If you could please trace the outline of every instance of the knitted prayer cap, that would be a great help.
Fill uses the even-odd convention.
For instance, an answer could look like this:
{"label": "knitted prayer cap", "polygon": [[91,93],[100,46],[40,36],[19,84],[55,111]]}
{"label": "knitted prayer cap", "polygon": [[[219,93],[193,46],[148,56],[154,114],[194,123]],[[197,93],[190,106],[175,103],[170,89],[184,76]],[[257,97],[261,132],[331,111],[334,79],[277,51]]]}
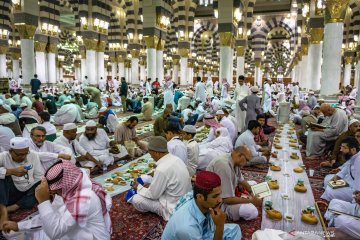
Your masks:
{"label": "knitted prayer cap", "polygon": [[201,189],[210,191],[215,188],[221,186],[221,179],[216,173],[208,171],[201,171],[196,174],[196,178],[195,185],[196,187]]}
{"label": "knitted prayer cap", "polygon": [[161,136],[154,136],[156,137],[151,137],[149,140],[148,149],[157,152],[161,152],[165,153],[168,152],[167,146],[167,142],[165,138]]}

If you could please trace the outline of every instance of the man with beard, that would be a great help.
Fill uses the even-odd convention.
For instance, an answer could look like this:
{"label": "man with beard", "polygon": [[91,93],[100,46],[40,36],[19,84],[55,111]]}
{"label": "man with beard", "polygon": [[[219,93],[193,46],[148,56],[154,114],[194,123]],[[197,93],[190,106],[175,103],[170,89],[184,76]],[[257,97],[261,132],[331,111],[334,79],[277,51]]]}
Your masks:
{"label": "man with beard", "polygon": [[169,119],[171,112],[171,110],[167,108],[165,108],[163,114],[156,119],[154,123],[154,135],[157,136],[161,136],[166,137],[165,132],[164,130],[168,127],[169,123]]}
{"label": "man with beard", "polygon": [[230,137],[233,143],[235,143],[237,136],[237,132],[238,132],[235,126],[231,120],[225,116],[225,114],[223,110],[219,110],[216,112],[216,116],[219,123],[227,129],[230,135]]}
{"label": "man with beard", "polygon": [[132,116],[125,122],[118,124],[115,131],[115,139],[116,143],[124,145],[126,141],[133,141],[138,147],[135,151],[135,156],[139,156],[143,155],[143,153],[148,151],[148,143],[144,141],[140,141],[136,134],[136,130],[135,128],[138,123],[139,120],[136,116]]}
{"label": "man with beard", "polygon": [[128,153],[123,145],[117,146],[115,141],[110,141],[110,140],[107,134],[104,130],[100,128],[98,129],[95,121],[90,120],[86,123],[85,132],[81,136],[79,140],[80,145],[90,154],[103,164],[107,166],[114,163],[116,161],[124,159],[129,158]]}
{"label": "man with beard", "polygon": [[79,162],[82,167],[90,168],[93,171],[99,169],[94,169],[94,167],[101,167],[101,163],[98,161],[88,152],[82,147],[76,138],[77,134],[77,128],[76,124],[72,123],[69,123],[64,125],[63,131],[63,135],[58,138],[54,141],[54,143],[70,149],[72,150],[72,154],[71,155],[72,161],[76,161]]}
{"label": "man with beard", "polygon": [[226,216],[220,207],[222,202],[221,193],[221,178],[215,173],[207,171],[201,171],[196,175],[196,179],[193,187],[193,191],[182,197],[174,211],[172,216],[166,226],[162,236],[162,240],[172,239],[172,240],[195,239],[210,239],[219,240],[224,239],[228,240],[237,239],[241,239],[241,231],[238,224],[225,224],[226,220]]}
{"label": "man with beard", "polygon": [[[352,195],[355,189],[354,190],[355,181],[355,177],[360,174],[360,169],[355,169],[356,163],[360,157],[358,153],[360,149],[359,143],[357,142],[356,138],[352,137],[348,137],[341,145],[340,150],[344,156],[347,161],[341,168],[340,172],[339,172],[334,175],[331,174],[326,176],[324,180],[324,185],[325,191],[321,197],[323,199],[330,201],[333,199],[337,199],[342,200],[347,202],[351,202],[353,198]],[[336,181],[341,179],[347,182],[349,186],[335,189],[332,188],[328,185],[329,181]]]}
{"label": "man with beard", "polygon": [[32,128],[30,136],[31,136],[31,141],[29,141],[29,146],[31,150],[38,153],[40,160],[45,171],[51,166],[58,161],[59,158],[66,160],[71,160],[71,149],[61,146],[49,141],[45,140],[46,136],[46,129],[40,125],[36,127]]}
{"label": "man with beard", "polygon": [[[249,88],[245,83],[245,77],[242,75],[241,74],[238,78],[238,85],[236,85],[234,96],[234,99],[236,102],[237,103],[249,95],[251,95],[250,89]],[[236,107],[235,114],[237,121],[237,132],[239,132],[241,133],[246,127],[245,121],[246,117],[246,111],[242,111],[239,104],[235,104]]]}

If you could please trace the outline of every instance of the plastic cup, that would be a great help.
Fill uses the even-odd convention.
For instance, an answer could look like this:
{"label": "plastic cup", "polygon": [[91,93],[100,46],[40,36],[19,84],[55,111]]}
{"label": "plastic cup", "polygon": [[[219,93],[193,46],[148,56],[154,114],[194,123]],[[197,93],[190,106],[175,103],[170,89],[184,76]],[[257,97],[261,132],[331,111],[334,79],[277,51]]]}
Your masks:
{"label": "plastic cup", "polygon": [[314,175],[314,169],[309,169],[309,174],[312,178]]}

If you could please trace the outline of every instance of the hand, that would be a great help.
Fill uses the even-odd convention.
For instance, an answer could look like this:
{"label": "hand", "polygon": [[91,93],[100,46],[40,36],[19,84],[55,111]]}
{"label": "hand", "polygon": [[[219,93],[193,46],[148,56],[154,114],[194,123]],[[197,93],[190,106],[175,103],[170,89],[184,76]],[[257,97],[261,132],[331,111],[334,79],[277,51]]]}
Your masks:
{"label": "hand", "polygon": [[5,233],[9,233],[11,230],[16,232],[20,231],[19,230],[17,222],[11,221],[4,221],[2,228]]}
{"label": "hand", "polygon": [[60,153],[59,155],[58,153],[58,158],[60,158],[66,160],[71,160],[71,156],[67,154],[64,154]]}
{"label": "hand", "polygon": [[17,177],[21,177],[27,174],[27,170],[22,166],[16,168],[10,169],[7,170],[8,174],[8,175],[12,175]]}
{"label": "hand", "polygon": [[258,207],[262,205],[262,199],[257,196],[255,196],[251,199],[251,203]]}
{"label": "hand", "polygon": [[224,212],[219,208],[214,208],[216,209],[210,208],[210,213],[213,221],[216,227],[217,226],[222,226],[224,225],[226,220],[226,216]]}
{"label": "hand", "polygon": [[336,183],[336,181],[341,179],[339,176],[335,175],[331,180],[331,181],[335,181]]}
{"label": "hand", "polygon": [[330,172],[330,174],[335,174],[339,172],[341,170],[338,168],[334,169],[333,168]]}
{"label": "hand", "polygon": [[191,182],[195,183],[196,181],[196,174],[191,177]]}
{"label": "hand", "polygon": [[110,147],[112,148],[108,151],[113,154],[118,154],[120,152],[118,148],[115,146],[116,147]]}
{"label": "hand", "polygon": [[35,192],[35,196],[37,200],[39,203],[40,204],[45,201],[46,201],[50,199],[49,189],[48,184],[46,178],[42,179],[41,183],[36,187]]}
{"label": "hand", "polygon": [[360,204],[360,191],[355,191],[353,194],[355,195],[354,198],[357,204]]}

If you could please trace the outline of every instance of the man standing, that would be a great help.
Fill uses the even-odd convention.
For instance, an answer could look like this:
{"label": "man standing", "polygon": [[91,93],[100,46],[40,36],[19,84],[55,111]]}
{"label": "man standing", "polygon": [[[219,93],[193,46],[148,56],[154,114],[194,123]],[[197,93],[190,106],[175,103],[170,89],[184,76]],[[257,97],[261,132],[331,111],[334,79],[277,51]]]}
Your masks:
{"label": "man standing", "polygon": [[182,160],[175,156],[168,153],[167,146],[167,142],[165,138],[159,136],[150,138],[149,143],[149,152],[151,156],[156,162],[156,170],[149,186],[148,187],[138,184],[134,187],[135,191],[130,189],[125,199],[132,204],[134,208],[141,212],[152,212],[162,217],[167,221],[172,213],[180,197],[191,190],[190,177],[186,166]]}
{"label": "man standing", "polygon": [[145,95],[147,96],[151,96],[151,78],[148,78],[145,85]]}
{"label": "man standing", "polygon": [[260,113],[261,108],[260,99],[257,95],[257,94],[259,90],[257,86],[252,86],[251,89],[252,94],[242,99],[238,104],[243,112],[246,112],[245,126],[248,126],[249,121],[252,120],[256,120],[256,116]]}
{"label": "man standing", "polygon": [[10,140],[10,150],[0,153],[0,226],[0,230],[2,229],[4,221],[8,221],[8,212],[13,212],[20,208],[32,209],[36,204],[35,193],[35,189],[44,174],[44,170],[40,163],[39,156],[35,153],[29,150],[29,140],[22,137],[15,137]]}
{"label": "man standing", "polygon": [[121,102],[123,110],[123,113],[126,113],[127,109],[127,105],[126,103],[128,91],[128,84],[126,82],[124,77],[121,78],[120,94],[119,94],[121,98]]}
{"label": "man standing", "polygon": [[245,126],[246,111],[241,110],[241,108],[239,104],[238,105],[239,101],[243,100],[246,96],[250,95],[250,91],[249,87],[245,84],[245,77],[242,75],[240,75],[238,81],[239,85],[237,85],[235,90],[234,97],[236,108],[235,112],[235,116],[237,120],[237,132],[241,132],[240,133],[245,129],[246,125]]}
{"label": "man standing", "polygon": [[233,240],[241,239],[241,231],[238,224],[225,224],[226,216],[219,206],[222,202],[221,193],[221,178],[215,173],[207,171],[201,171],[196,175],[196,179],[193,188],[193,192],[191,192],[182,197],[173,214],[166,226],[161,239],[164,240],[204,239],[225,240]]}
{"label": "man standing", "polygon": [[103,92],[106,90],[106,80],[102,79],[104,78],[102,77],[101,76],[98,84],[99,89]]}
{"label": "man standing", "polygon": [[261,206],[263,200],[252,194],[251,186],[252,182],[246,181],[241,173],[241,167],[245,166],[247,162],[251,160],[251,151],[245,146],[236,147],[231,154],[226,154],[213,159],[205,170],[213,172],[219,175],[221,179],[221,196],[224,203],[223,205],[223,209],[230,221],[237,221],[241,218],[248,220],[257,219],[258,213],[256,206]]}
{"label": "man standing", "polygon": [[158,78],[156,78],[154,82],[151,84],[152,88],[152,90],[154,90],[157,96],[158,92],[158,91],[160,87],[160,83],[158,82]]}
{"label": "man standing", "polygon": [[263,88],[263,111],[264,113],[268,113],[271,109],[271,104],[272,98],[271,100],[272,95],[271,86],[270,88],[271,81],[270,79],[266,79]]}
{"label": "man standing", "polygon": [[32,94],[37,94],[38,90],[39,90],[41,85],[41,81],[38,79],[36,78],[38,77],[37,74],[34,74],[34,78],[33,79],[32,78],[30,82]]}
{"label": "man standing", "polygon": [[197,82],[195,86],[195,99],[200,98],[200,99],[203,104],[206,100],[206,88],[204,84],[203,82],[202,84],[201,77],[197,77]]}

